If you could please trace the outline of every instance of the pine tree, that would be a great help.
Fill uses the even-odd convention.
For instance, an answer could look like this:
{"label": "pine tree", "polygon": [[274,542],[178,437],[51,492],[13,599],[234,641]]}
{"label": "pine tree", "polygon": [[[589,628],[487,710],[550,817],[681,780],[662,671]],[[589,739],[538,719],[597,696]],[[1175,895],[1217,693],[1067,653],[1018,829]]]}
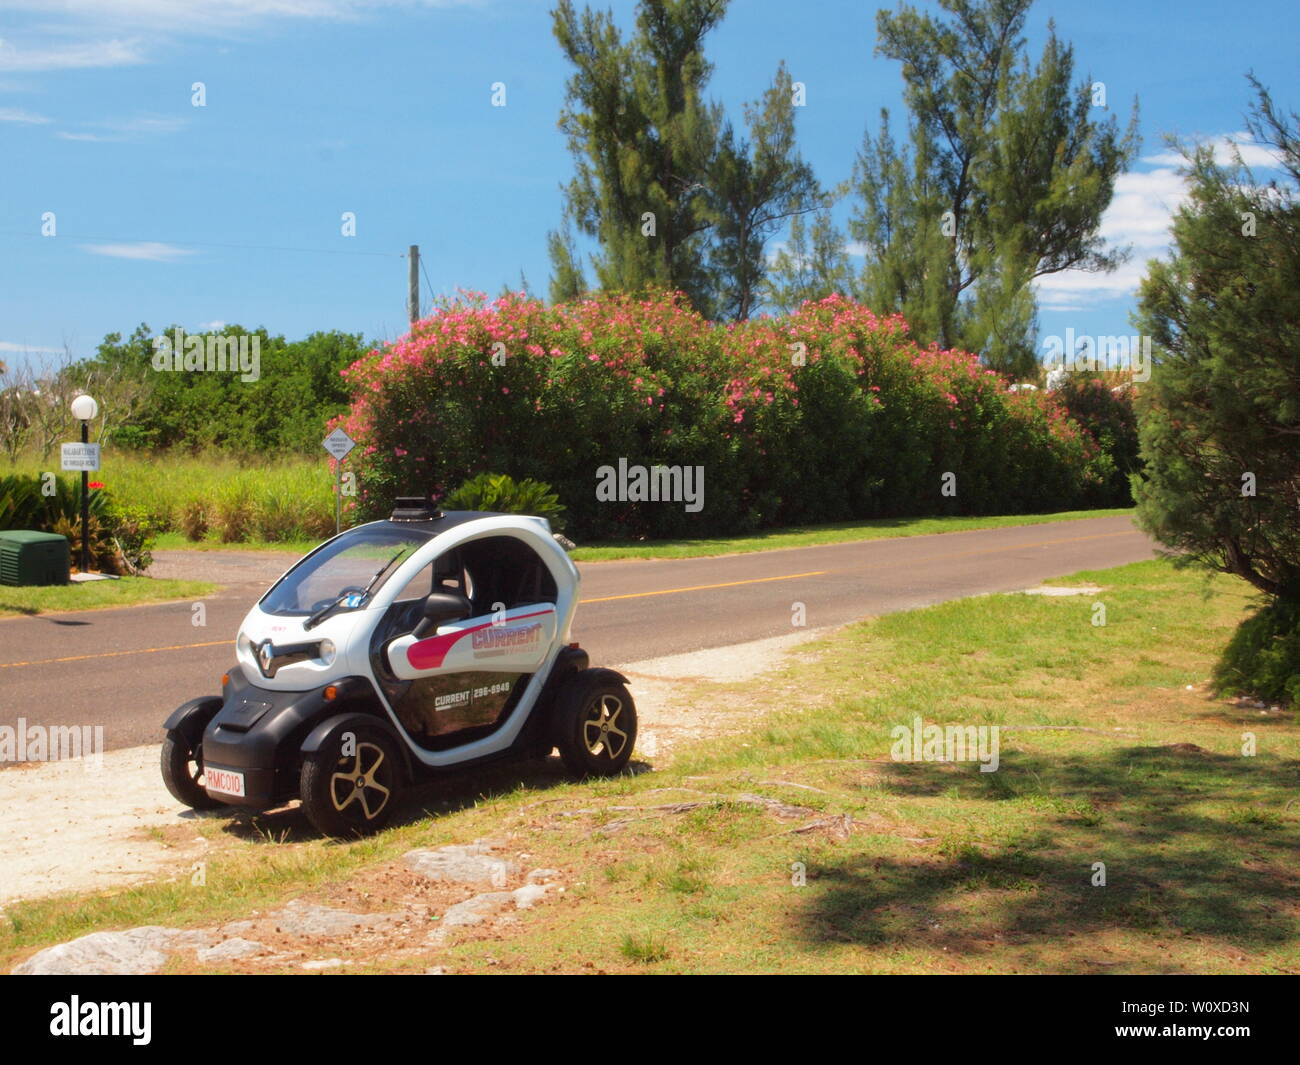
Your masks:
{"label": "pine tree", "polygon": [[826,203],[810,167],[800,157],[795,142],[794,84],[783,63],[759,101],[746,106],[744,134],[704,95],[712,69],[704,54],[704,39],[725,15],[727,0],[638,0],[635,32],[626,42],[608,13],[576,12],[570,0],[562,0],[553,13],[555,35],[574,69],[560,123],[575,159],[575,174],[565,190],[565,224],[547,238],[552,267],[551,297],[557,301],[575,298],[588,289],[571,230],[595,241],[593,288],[633,293],[669,288],[684,292],[696,310],[709,317],[748,318],[765,292],[767,242],[786,220]]}
{"label": "pine tree", "polygon": [[1266,90],[1251,78],[1258,96],[1247,122],[1256,140],[1273,147],[1290,182],[1260,184],[1239,157],[1228,165],[1218,165],[1209,146],[1184,151],[1191,196],[1173,222],[1174,253],[1168,261],[1153,261],[1140,289],[1138,322],[1158,355],[1151,379],[1140,391],[1140,441],[1145,470],[1133,483],[1140,524],[1179,555],[1179,560],[1238,575],[1269,596],[1300,606],[1300,116],[1281,117]]}
{"label": "pine tree", "polygon": [[738,320],[748,319],[760,300],[767,269],[765,250],[769,238],[787,220],[816,209],[826,203],[811,169],[800,157],[795,141],[795,110],[793,81],[782,62],[774,80],[759,103],[745,106],[748,141],[740,142],[730,121],[724,125],[707,180],[707,196],[713,223],[710,258],[718,309],[723,316]]}
{"label": "pine tree", "polygon": [[[638,7],[635,36],[626,42],[608,12],[576,12],[570,0],[561,0],[553,13],[554,34],[575,70],[568,84],[566,103],[560,122],[576,161],[576,173],[566,189],[566,210],[577,229],[600,245],[592,261],[599,288],[635,293],[663,287],[680,290],[705,314],[712,309],[713,295],[705,260],[709,221],[703,177],[715,152],[721,119],[718,108],[703,99],[711,68],[703,53],[703,39],[725,14],[727,0],[642,0]],[[551,234],[550,247],[555,274],[552,296],[566,296],[585,286],[571,245],[562,234]]]}
{"label": "pine tree", "polygon": [[866,247],[867,259],[857,295],[880,311],[901,310],[919,339],[976,351],[1002,372],[1020,376],[1035,369],[1032,280],[1067,269],[1112,270],[1122,257],[1104,250],[1098,229],[1116,179],[1136,153],[1136,106],[1127,132],[1121,136],[1114,118],[1093,121],[1094,92],[1088,78],[1072,89],[1073,49],[1058,39],[1052,26],[1038,64],[1030,65],[1021,33],[1032,0],[939,0],[949,19],[935,19],[907,6],[877,14],[878,54],[901,62],[909,120],[909,149],[901,150],[891,136],[886,112],[877,138],[866,137],[854,174],[860,202],[849,232]]}
{"label": "pine tree", "polygon": [[788,239],[772,258],[763,288],[763,298],[781,313],[792,313],[805,301],[820,299],[832,294],[848,295],[850,269],[843,236],[835,225],[827,209],[812,215],[811,225],[806,225],[803,216],[797,215],[791,219]]}

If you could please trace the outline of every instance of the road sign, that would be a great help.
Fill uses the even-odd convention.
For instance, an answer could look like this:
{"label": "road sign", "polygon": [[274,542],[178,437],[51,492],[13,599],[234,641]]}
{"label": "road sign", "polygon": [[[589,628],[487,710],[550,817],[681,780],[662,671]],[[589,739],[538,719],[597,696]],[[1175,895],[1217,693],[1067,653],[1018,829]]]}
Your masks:
{"label": "road sign", "polygon": [[323,442],[323,447],[337,460],[342,461],[355,446],[355,442],[341,428],[337,428],[328,435]]}
{"label": "road sign", "polygon": [[100,445],[85,443],[63,443],[61,447],[61,466],[62,470],[98,471],[100,467]]}

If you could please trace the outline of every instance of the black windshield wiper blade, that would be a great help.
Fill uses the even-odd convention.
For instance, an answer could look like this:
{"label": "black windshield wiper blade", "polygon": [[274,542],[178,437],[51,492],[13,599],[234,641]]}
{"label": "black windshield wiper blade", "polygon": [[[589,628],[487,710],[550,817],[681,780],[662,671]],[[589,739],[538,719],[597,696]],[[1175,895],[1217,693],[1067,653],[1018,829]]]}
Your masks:
{"label": "black windshield wiper blade", "polygon": [[[349,598],[350,594],[342,594],[334,601],[315,613],[304,622],[304,630],[311,629],[331,615]],[[407,552],[407,547],[403,547],[382,566],[375,573],[362,591],[360,602],[364,602],[377,582],[397,560]]]}

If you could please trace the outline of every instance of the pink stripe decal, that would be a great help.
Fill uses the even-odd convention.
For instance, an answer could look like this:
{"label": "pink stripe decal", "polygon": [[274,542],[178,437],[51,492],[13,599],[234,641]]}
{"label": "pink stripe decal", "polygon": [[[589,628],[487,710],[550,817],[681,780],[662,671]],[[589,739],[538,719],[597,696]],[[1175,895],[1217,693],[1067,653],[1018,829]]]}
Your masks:
{"label": "pink stripe decal", "polygon": [[[414,643],[406,650],[408,662],[412,668],[419,670],[428,670],[441,667],[447,654],[458,641],[478,631],[492,627],[492,623],[488,622],[466,629],[440,636],[434,636]],[[526,619],[555,613],[554,608],[508,619],[507,626]]]}

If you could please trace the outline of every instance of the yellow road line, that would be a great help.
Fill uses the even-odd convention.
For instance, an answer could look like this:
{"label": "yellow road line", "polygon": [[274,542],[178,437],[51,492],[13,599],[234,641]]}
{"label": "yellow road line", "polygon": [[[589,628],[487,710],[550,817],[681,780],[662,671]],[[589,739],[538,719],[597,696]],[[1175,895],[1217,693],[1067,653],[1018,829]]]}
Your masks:
{"label": "yellow road line", "polygon": [[818,575],[823,575],[830,571],[811,571],[805,573],[735,581],[704,585],[593,598],[579,600],[580,604],[601,602],[688,592],[695,591],[787,580]]}
{"label": "yellow road line", "polygon": [[907,560],[910,564],[984,554],[1018,550],[1120,536],[1143,535],[1139,530],[1134,529],[1118,532],[1057,539],[1023,544],[1019,544],[961,552],[954,552],[912,560]]}
{"label": "yellow road line", "polygon": [[139,654],[207,647],[229,644],[233,644],[233,640],[223,639],[223,640],[200,643],[98,653],[43,660],[24,661],[8,663],[0,663],[0,668],[6,668],[61,663],[83,660]]}

